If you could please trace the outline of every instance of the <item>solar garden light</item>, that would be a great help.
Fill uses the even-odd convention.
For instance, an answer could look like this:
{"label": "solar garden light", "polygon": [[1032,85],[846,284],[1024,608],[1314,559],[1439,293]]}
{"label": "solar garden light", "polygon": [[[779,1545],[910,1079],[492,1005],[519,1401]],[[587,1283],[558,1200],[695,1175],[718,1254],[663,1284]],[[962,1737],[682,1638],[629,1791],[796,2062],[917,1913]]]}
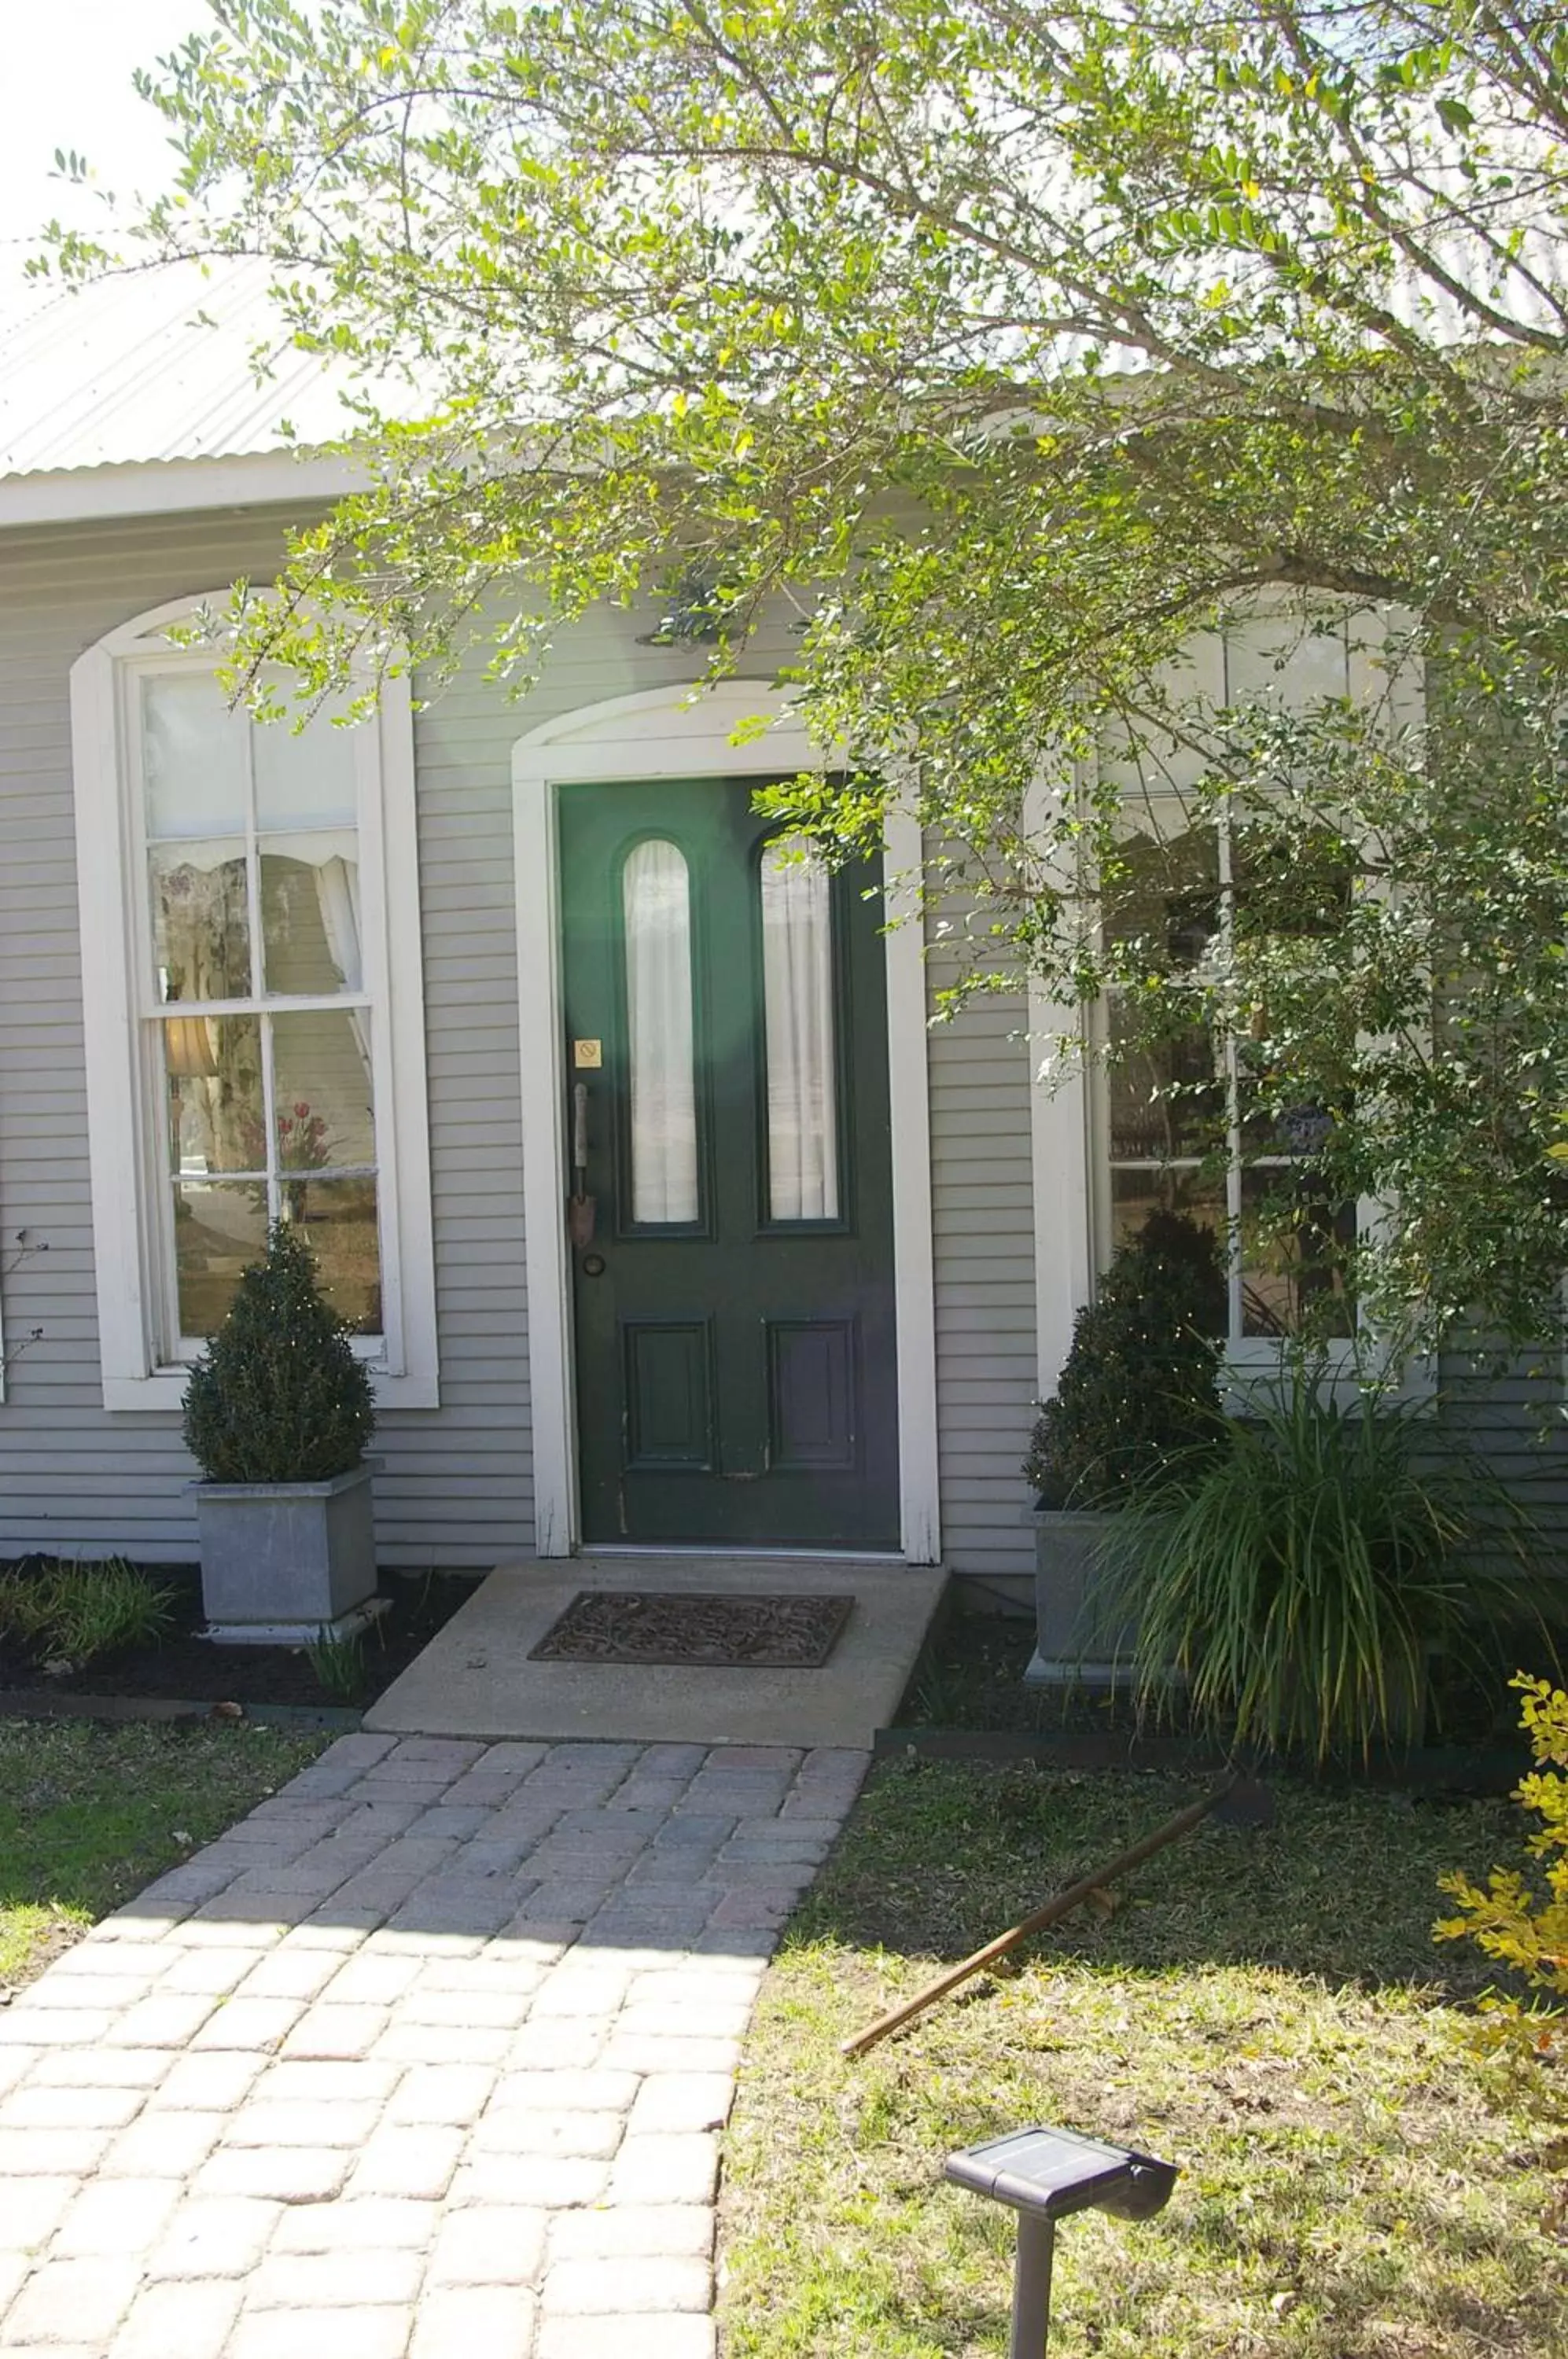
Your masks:
{"label": "solar garden light", "polygon": [[1176,2168],[1136,2151],[1115,2147],[1064,2130],[1035,2125],[949,2156],[943,2169],[946,2179],[1014,2207],[1018,2215],[1009,2359],[1041,2359],[1047,2344],[1056,2221],[1094,2207],[1120,2218],[1140,2220],[1155,2216],[1168,2201],[1177,2175]]}

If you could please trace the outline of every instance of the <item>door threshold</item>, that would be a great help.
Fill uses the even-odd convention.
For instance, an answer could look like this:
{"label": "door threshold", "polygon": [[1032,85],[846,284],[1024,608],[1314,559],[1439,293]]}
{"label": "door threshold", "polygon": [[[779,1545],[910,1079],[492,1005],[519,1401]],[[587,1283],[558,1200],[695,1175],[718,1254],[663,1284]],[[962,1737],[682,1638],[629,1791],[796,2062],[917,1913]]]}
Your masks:
{"label": "door threshold", "polygon": [[573,1561],[613,1558],[618,1560],[674,1560],[701,1559],[841,1563],[903,1567],[910,1561],[900,1552],[860,1551],[824,1549],[817,1549],[753,1545],[622,1543],[583,1546],[577,1552]]}

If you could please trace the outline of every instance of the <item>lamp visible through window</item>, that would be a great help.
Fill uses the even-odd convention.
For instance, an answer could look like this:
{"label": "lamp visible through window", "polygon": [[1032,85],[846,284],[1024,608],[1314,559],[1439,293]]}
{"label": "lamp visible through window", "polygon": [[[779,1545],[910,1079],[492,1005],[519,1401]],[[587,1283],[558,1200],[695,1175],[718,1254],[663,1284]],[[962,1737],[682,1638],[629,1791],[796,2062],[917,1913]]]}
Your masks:
{"label": "lamp visible through window", "polygon": [[191,1016],[169,1018],[164,1025],[166,1070],[171,1080],[217,1077],[220,1070],[215,1052],[212,1026],[204,1016]]}

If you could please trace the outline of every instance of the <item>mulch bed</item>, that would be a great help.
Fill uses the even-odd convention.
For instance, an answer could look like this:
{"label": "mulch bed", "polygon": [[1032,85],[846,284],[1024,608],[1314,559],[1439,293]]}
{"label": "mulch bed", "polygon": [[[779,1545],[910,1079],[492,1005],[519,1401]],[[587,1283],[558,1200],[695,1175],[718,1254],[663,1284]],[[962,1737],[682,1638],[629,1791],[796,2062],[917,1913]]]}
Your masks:
{"label": "mulch bed", "polygon": [[854,1598],[831,1595],[734,1595],[725,1593],[580,1591],[530,1653],[529,1659],[717,1668],[816,1669],[824,1666],[853,1609]]}
{"label": "mulch bed", "polygon": [[[1016,1616],[951,1613],[928,1642],[891,1727],[877,1732],[877,1756],[998,1764],[1024,1762],[1070,1771],[1121,1769],[1208,1777],[1226,1767],[1232,1752],[1222,1733],[1192,1727],[1179,1692],[1158,1720],[1141,1719],[1129,1687],[1113,1691],[1072,1686],[1028,1686],[1022,1675],[1033,1651],[1034,1624]],[[1500,1677],[1490,1689],[1458,1680],[1438,1681],[1425,1745],[1395,1753],[1378,1748],[1330,1772],[1316,1772],[1311,1761],[1279,1762],[1245,1748],[1246,1760],[1269,1776],[1291,1774],[1425,1792],[1491,1795],[1510,1792],[1530,1764],[1519,1736],[1514,1696]]]}
{"label": "mulch bed", "polygon": [[[26,1648],[0,1636],[0,1690],[118,1698],[169,1699],[216,1703],[314,1706],[351,1701],[321,1686],[304,1649],[281,1647],[216,1645],[197,1636],[203,1623],[199,1576],[191,1566],[148,1568],[157,1580],[175,1593],[174,1624],[158,1643],[102,1654],[67,1673],[49,1676]],[[356,1706],[373,1701],[405,1669],[473,1593],[481,1575],[437,1573],[382,1575],[380,1588],[388,1603],[363,1641],[364,1684],[352,1700]]]}

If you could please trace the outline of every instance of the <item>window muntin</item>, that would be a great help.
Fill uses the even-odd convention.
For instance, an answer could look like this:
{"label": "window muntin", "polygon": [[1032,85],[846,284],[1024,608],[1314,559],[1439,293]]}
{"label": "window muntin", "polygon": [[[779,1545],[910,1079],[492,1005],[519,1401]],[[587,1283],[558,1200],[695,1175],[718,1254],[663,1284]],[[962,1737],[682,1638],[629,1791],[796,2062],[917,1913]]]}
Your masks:
{"label": "window muntin", "polygon": [[690,875],[685,857],[674,842],[650,837],[634,846],[621,871],[627,1043],[632,1221],[639,1226],[692,1226],[701,1214],[697,1125]]}
{"label": "window muntin", "polygon": [[329,1298],[359,1335],[384,1335],[372,1040],[374,1012],[361,953],[359,761],[354,734],[318,714],[300,732],[230,711],[212,672],[190,667],[140,669],[130,681],[151,919],[141,965],[141,1034],[166,1112],[160,1215],[166,1263],[165,1324],[172,1355],[182,1358],[222,1321],[242,1268],[261,1249],[269,1220],[299,1221],[305,1228]]}
{"label": "window muntin", "polygon": [[[1266,1126],[1248,1111],[1250,1044],[1195,1023],[1159,1041],[1118,1052],[1134,1032],[1124,1007],[1112,999],[1105,1016],[1111,1054],[1099,1092],[1106,1257],[1158,1208],[1181,1212],[1218,1236],[1226,1274],[1226,1344],[1287,1338],[1309,1329],[1318,1339],[1346,1339],[1355,1332],[1356,1309],[1345,1277],[1346,1255],[1356,1234],[1356,1207],[1325,1202],[1307,1163],[1323,1116],[1310,1106]],[[1168,970],[1197,967],[1215,937],[1225,937],[1247,904],[1249,879],[1221,815],[1213,826],[1131,838],[1122,848],[1127,873],[1110,920],[1116,933],[1139,941]]]}
{"label": "window muntin", "polygon": [[772,841],[764,850],[758,873],[762,945],[768,1214],[776,1223],[839,1219],[838,1125],[831,881],[827,868],[801,837]]}

